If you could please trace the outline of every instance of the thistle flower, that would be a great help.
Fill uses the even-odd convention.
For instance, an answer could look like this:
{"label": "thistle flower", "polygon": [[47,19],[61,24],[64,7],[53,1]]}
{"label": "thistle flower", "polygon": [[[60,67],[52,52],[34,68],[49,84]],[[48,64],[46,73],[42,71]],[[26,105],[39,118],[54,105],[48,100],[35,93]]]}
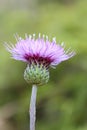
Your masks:
{"label": "thistle flower", "polygon": [[66,52],[64,46],[63,42],[60,46],[60,44],[56,44],[56,40],[54,37],[51,43],[49,39],[48,40],[48,36],[43,35],[42,38],[39,33],[39,36],[36,40],[35,35],[35,34],[32,35],[26,36],[25,40],[20,37],[16,36],[17,43],[16,45],[10,44],[11,45],[6,44],[6,47],[8,51],[12,54],[12,58],[16,60],[19,60],[27,63],[28,65],[24,73],[24,77],[28,83],[42,85],[45,83],[47,83],[49,78],[49,67],[54,67],[63,61],[67,60],[73,56],[74,56],[75,52],[69,50],[69,48]]}
{"label": "thistle flower", "polygon": [[30,130],[35,130],[35,111],[36,95],[37,89],[36,85],[40,86],[48,82],[49,78],[49,69],[50,67],[54,67],[56,66],[63,61],[67,60],[75,55],[75,52],[72,51],[71,52],[69,48],[66,52],[65,50],[65,47],[63,43],[61,44],[56,44],[56,40],[54,37],[51,42],[48,37],[49,36],[42,35],[42,36],[39,34],[38,38],[35,38],[35,34],[31,35],[26,35],[25,39],[23,39],[20,37],[16,36],[17,43],[15,45],[11,44],[5,44],[6,49],[11,53],[13,59],[22,61],[27,63],[27,66],[24,72],[24,78],[28,83],[33,85],[31,98],[30,107]]}

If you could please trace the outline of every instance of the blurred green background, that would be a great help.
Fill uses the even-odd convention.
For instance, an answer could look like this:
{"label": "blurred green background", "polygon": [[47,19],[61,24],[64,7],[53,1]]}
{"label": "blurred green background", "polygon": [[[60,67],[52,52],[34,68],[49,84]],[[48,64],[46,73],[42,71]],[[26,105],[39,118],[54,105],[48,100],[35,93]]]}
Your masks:
{"label": "blurred green background", "polygon": [[28,113],[31,91],[31,86],[26,83],[23,77],[23,73],[25,68],[26,68],[26,64],[18,61],[16,61],[10,58],[10,54],[6,51],[3,45],[4,42],[10,42],[15,43],[16,41],[13,35],[17,33],[22,37],[24,37],[25,33],[30,34],[36,33],[37,36],[39,32],[47,35],[51,38],[56,36],[57,42],[65,42],[66,48],[70,47],[77,52],[76,56],[69,60],[61,63],[56,69],[50,69],[50,80],[48,84],[39,88],[38,87],[37,104],[37,113],[36,130],[87,130],[87,0],[0,0],[0,130],[29,130],[29,117]]}

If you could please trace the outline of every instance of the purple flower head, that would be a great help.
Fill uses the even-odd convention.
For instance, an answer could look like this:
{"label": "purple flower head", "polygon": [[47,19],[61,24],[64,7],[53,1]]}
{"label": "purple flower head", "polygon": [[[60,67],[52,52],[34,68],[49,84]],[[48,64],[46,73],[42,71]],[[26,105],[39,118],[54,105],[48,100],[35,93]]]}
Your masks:
{"label": "purple flower head", "polygon": [[61,62],[67,60],[76,54],[74,53],[76,52],[70,51],[70,50],[69,48],[66,52],[64,46],[63,42],[60,46],[60,44],[56,44],[56,41],[54,37],[52,41],[51,41],[47,38],[49,37],[44,35],[42,36],[39,34],[38,38],[35,38],[35,34],[32,35],[26,35],[25,39],[23,39],[20,37],[16,36],[17,43],[15,45],[11,44],[10,45],[6,44],[5,45],[8,51],[12,54],[12,58],[16,60],[20,60],[24,62],[28,62],[26,63],[31,64],[32,62],[45,65],[47,67],[51,66],[55,66],[59,64]]}

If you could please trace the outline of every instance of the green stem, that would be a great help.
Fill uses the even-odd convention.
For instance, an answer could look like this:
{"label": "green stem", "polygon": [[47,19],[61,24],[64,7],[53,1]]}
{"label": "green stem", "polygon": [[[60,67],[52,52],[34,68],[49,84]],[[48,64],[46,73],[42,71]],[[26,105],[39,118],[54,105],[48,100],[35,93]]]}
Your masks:
{"label": "green stem", "polygon": [[35,126],[36,114],[36,100],[37,90],[37,86],[35,85],[32,86],[32,91],[30,103],[30,130],[35,130]]}

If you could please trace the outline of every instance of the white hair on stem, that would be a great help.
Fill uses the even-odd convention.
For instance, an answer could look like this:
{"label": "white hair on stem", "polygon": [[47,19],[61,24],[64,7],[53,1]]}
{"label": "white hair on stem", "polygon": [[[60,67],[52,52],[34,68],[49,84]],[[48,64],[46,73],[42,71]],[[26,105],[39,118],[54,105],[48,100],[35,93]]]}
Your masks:
{"label": "white hair on stem", "polygon": [[37,90],[37,86],[35,85],[32,86],[32,91],[30,103],[30,112],[29,110],[30,114],[30,130],[35,130],[35,126],[36,114],[36,100]]}

